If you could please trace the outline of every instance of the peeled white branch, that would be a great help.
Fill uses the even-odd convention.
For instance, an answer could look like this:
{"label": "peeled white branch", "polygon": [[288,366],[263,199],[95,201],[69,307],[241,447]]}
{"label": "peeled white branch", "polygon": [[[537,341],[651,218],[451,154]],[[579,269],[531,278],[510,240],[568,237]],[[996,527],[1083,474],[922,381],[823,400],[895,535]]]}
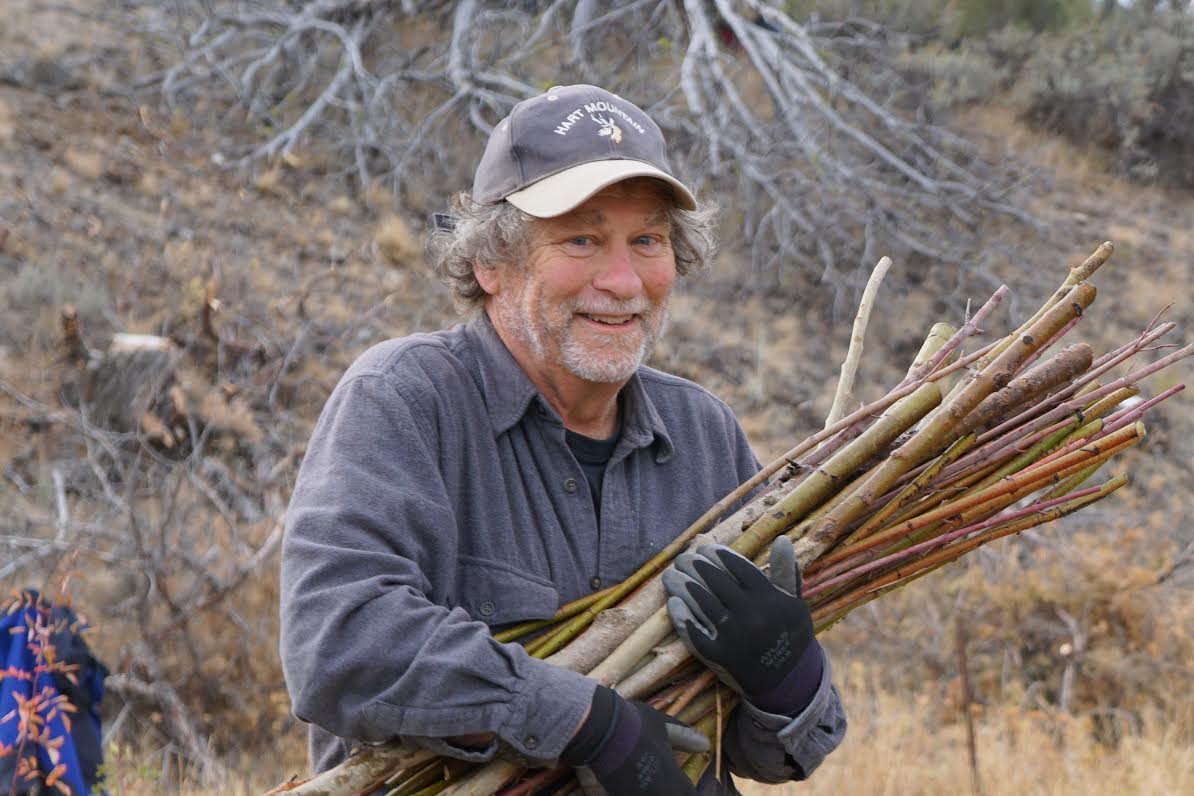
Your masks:
{"label": "peeled white branch", "polygon": [[846,405],[851,399],[854,382],[863,351],[866,331],[875,298],[883,280],[892,263],[891,259],[885,256],[880,259],[872,272],[863,293],[853,325],[847,355],[841,367],[839,380],[831,408],[825,423],[825,428],[832,426],[844,415]]}

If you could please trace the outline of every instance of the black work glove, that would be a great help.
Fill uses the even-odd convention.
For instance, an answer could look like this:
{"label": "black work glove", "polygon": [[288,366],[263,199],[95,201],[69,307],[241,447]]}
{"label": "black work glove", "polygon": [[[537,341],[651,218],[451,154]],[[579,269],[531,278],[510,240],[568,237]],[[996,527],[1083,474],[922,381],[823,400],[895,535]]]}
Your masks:
{"label": "black work glove", "polygon": [[709,749],[708,738],[698,731],[641,702],[625,700],[609,688],[598,686],[592,700],[589,715],[563,751],[561,760],[576,768],[579,781],[586,796],[635,796],[639,794],[658,796],[696,796],[695,787],[676,762],[672,751],[703,752]]}
{"label": "black work glove", "polygon": [[792,716],[806,708],[819,688],[824,658],[814,635],[810,609],[801,595],[801,578],[792,543],[787,537],[780,537],[771,547],[770,580],[752,562],[724,545],[703,545],[694,552],[682,553],[662,578],[669,595],[668,608],[675,629],[688,648],[725,683],[763,711]]}

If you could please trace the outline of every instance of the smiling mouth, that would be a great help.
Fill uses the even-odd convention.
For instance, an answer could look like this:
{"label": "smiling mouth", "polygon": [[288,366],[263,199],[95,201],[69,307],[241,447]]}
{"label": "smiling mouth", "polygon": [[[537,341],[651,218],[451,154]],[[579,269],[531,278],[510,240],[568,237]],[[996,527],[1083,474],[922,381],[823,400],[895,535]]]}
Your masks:
{"label": "smiling mouth", "polygon": [[583,318],[593,323],[614,328],[627,326],[638,317],[633,314],[612,315],[604,314],[577,313]]}

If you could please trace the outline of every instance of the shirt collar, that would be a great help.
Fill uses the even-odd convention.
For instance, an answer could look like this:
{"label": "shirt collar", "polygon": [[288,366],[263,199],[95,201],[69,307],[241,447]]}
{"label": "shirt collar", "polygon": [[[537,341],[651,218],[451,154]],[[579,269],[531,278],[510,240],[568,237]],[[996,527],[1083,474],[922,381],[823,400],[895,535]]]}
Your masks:
{"label": "shirt collar", "polygon": [[466,333],[472,342],[476,357],[481,388],[495,436],[505,432],[519,421],[526,412],[530,403],[538,394],[536,387],[519,365],[497,333],[488,316],[483,310],[466,325]]}
{"label": "shirt collar", "polygon": [[629,448],[645,447],[655,443],[655,460],[660,463],[667,461],[671,457],[673,450],[672,441],[662,417],[645,389],[641,373],[645,370],[641,366],[632,376],[620,393],[623,422],[619,447],[625,445]]}
{"label": "shirt collar", "polygon": [[[487,314],[483,310],[466,325],[466,332],[473,342],[481,385],[491,425],[495,436],[503,433],[519,422],[534,402],[557,423],[561,421],[510,352],[494,328]],[[665,423],[643,385],[640,368],[620,391],[622,418],[621,438],[618,447],[629,449],[643,447],[656,443],[656,460],[662,462],[670,458],[673,448]]]}

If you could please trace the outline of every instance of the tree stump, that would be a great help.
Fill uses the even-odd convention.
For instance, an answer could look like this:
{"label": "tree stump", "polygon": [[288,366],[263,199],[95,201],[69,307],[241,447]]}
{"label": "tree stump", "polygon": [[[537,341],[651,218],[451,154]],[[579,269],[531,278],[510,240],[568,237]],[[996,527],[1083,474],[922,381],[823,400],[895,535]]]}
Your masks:
{"label": "tree stump", "polygon": [[179,349],[168,339],[160,336],[121,333],[114,336],[107,350],[88,362],[82,395],[82,407],[93,424],[115,431],[130,432],[137,430],[140,419],[171,381],[180,356]]}

